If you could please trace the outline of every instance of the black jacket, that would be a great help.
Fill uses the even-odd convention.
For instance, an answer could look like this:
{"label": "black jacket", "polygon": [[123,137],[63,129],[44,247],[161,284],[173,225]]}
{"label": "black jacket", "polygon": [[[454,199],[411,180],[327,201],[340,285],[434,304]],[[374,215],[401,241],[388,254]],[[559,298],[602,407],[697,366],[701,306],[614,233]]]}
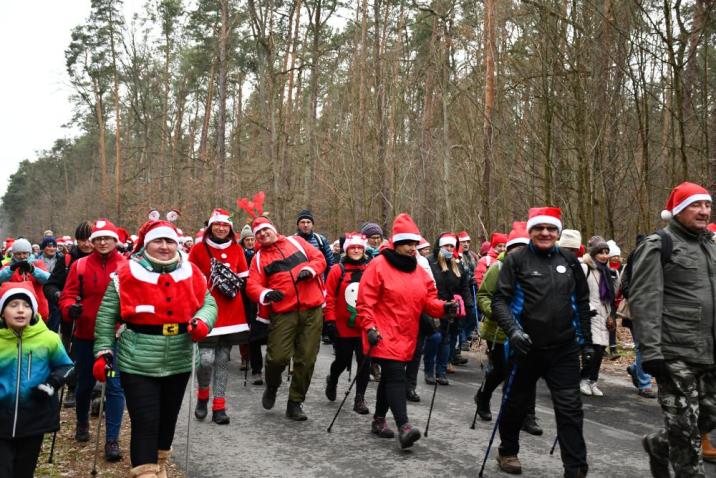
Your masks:
{"label": "black jacket", "polygon": [[591,343],[589,292],[587,282],[581,267],[575,255],[556,247],[546,253],[537,249],[530,245],[506,256],[501,269],[496,290],[493,296],[492,307],[492,317],[507,334],[511,335],[515,328],[521,327],[531,338],[535,348],[549,348],[563,345],[574,340],[576,335],[580,343]]}
{"label": "black jacket", "polygon": [[68,254],[70,258],[68,263],[67,255],[57,262],[48,280],[43,286],[44,294],[50,303],[57,303],[57,298],[65,285],[65,284],[69,270],[69,266],[78,259],[89,255],[80,251],[77,246],[73,246]]}
{"label": "black jacket", "polygon": [[473,306],[472,294],[470,288],[469,276],[463,265],[459,261],[457,264],[461,271],[461,276],[459,277],[453,272],[452,267],[448,267],[446,271],[442,271],[437,258],[434,254],[428,258],[428,259],[435,281],[439,299],[447,301],[453,300],[453,296],[457,294],[461,296],[465,305],[466,311],[471,311]]}

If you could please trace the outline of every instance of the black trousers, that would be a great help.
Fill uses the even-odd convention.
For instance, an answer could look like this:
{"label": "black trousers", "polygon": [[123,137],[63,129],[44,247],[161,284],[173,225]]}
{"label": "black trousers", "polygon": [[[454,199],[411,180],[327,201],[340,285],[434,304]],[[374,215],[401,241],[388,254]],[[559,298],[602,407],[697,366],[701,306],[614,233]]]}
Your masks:
{"label": "black trousers", "polygon": [[606,347],[601,345],[593,345],[594,353],[591,362],[589,363],[589,367],[582,368],[581,373],[581,379],[588,379],[595,382],[599,379],[599,374]]}
{"label": "black trousers", "polygon": [[410,389],[415,390],[417,386],[417,379],[425,342],[425,336],[421,333],[419,333],[414,354],[410,362],[408,362],[406,369],[406,374],[407,384]]}
{"label": "black trousers", "polygon": [[580,378],[579,347],[575,342],[562,346],[545,350],[533,350],[517,366],[517,370],[499,425],[501,444],[499,450],[501,455],[517,455],[519,451],[519,433],[536,383],[539,378],[544,378],[551,392],[555,415],[562,462],[566,471],[573,472],[579,470],[586,472],[588,468],[586,447],[583,435],[583,413],[579,387]]}
{"label": "black trousers", "polygon": [[[262,374],[263,367],[262,342],[249,342],[249,358],[251,369],[251,373],[254,375],[258,375]],[[263,345],[265,345],[265,341],[263,341]]]}
{"label": "black trousers", "polygon": [[[486,397],[491,397],[493,393],[499,385],[506,381],[510,373],[511,369],[505,357],[504,344],[487,341],[487,352],[490,363],[489,368],[486,372],[484,381],[482,387],[482,391]],[[536,388],[536,383],[532,390],[531,398],[528,406],[527,415],[535,416]]]}
{"label": "black trousers", "polygon": [[330,367],[330,380],[334,383],[338,381],[340,375],[343,371],[348,369],[352,359],[353,353],[355,353],[357,366],[356,373],[358,373],[356,380],[356,396],[364,397],[368,385],[370,368],[368,364],[363,365],[365,359],[362,348],[362,342],[360,337],[336,337],[334,342],[335,358]]}
{"label": "black trousers", "polygon": [[408,422],[406,395],[406,367],[407,363],[398,361],[380,358],[371,359],[381,366],[381,378],[377,389],[375,417],[385,417],[389,408],[392,413],[397,426],[399,427]]}
{"label": "black trousers", "polygon": [[190,376],[189,372],[163,377],[152,377],[122,372],[120,377],[125,396],[127,409],[131,420],[131,438],[130,449],[131,463],[133,467],[145,464],[157,464],[157,450],[170,450],[172,444],[178,415],[180,410],[185,390]]}
{"label": "black trousers", "polygon": [[33,478],[35,469],[42,445],[44,434],[20,438],[4,438],[0,439],[0,478]]}

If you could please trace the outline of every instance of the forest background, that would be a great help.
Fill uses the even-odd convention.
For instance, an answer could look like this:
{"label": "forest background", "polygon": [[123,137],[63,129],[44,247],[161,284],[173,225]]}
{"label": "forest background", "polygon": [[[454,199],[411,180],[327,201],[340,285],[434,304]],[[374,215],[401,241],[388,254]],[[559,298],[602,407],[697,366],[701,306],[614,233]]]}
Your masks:
{"label": "forest background", "polygon": [[529,206],[552,205],[562,207],[564,226],[580,229],[586,239],[596,232],[629,247],[636,233],[654,230],[671,186],[686,179],[703,184],[716,194],[716,0],[151,0],[130,20],[124,19],[121,0],[94,0],[85,22],[74,27],[65,52],[68,80],[74,89],[72,125],[82,131],[77,137],[59,139],[35,161],[23,161],[10,179],[0,211],[4,231],[34,237],[47,227],[67,234],[81,220],[105,216],[131,230],[143,223],[150,208],[182,210],[178,225],[188,232],[197,231],[214,206],[230,208],[241,225],[247,216],[236,208],[235,199],[263,190],[267,193],[266,208],[283,233],[293,231],[298,209],[313,208],[320,231],[332,237],[373,220],[388,229],[395,213],[409,211],[429,239],[440,230],[469,230],[474,238],[494,229],[508,230],[512,220],[525,220]]}

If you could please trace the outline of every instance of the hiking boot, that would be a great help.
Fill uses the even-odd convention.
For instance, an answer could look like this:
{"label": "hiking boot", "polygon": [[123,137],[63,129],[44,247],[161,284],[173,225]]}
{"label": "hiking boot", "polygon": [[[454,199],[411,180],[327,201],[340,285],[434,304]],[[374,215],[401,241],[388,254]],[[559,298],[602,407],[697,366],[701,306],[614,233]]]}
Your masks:
{"label": "hiking boot", "polygon": [[521,428],[524,431],[532,435],[537,436],[542,436],[543,432],[542,428],[538,425],[536,417],[533,413],[526,415]]}
{"label": "hiking boot", "polygon": [[88,442],[90,439],[89,422],[81,423],[77,421],[76,427],[75,440],[78,442]]}
{"label": "hiking boot", "polygon": [[436,381],[434,376],[426,374],[425,373],[424,379],[426,384],[431,385],[435,385]]}
{"label": "hiking boot", "polygon": [[647,387],[639,390],[638,393],[639,396],[649,399],[653,399],[657,398],[657,393],[651,387]]}
{"label": "hiking boot", "polygon": [[479,417],[484,421],[492,421],[492,416],[490,408],[490,397],[484,392],[479,389],[474,398],[475,402],[477,406],[477,412]]}
{"label": "hiking boot", "polygon": [[649,456],[649,464],[651,473],[654,478],[669,478],[671,477],[669,469],[668,453],[661,453],[657,452],[656,447],[657,446],[654,442],[656,433],[652,433],[644,436],[642,439],[642,446]]}
{"label": "hiking boot", "polygon": [[104,455],[106,461],[111,462],[116,462],[122,460],[122,456],[117,440],[108,440],[105,444]]}
{"label": "hiking boot", "polygon": [[167,470],[166,472],[168,462],[171,457],[172,453],[171,449],[167,450],[161,450],[161,449],[157,451],[158,456],[157,463],[160,469],[157,474],[157,478],[167,478]]}
{"label": "hiking boot", "polygon": [[295,421],[303,421],[307,420],[307,416],[305,414],[302,409],[302,404],[299,402],[295,402],[290,400],[287,402],[286,417],[291,419]]}
{"label": "hiking boot", "polygon": [[586,478],[587,474],[587,471],[582,469],[568,469],[570,470],[565,469],[564,474],[564,478]]}
{"label": "hiking boot", "polygon": [[449,385],[449,380],[444,376],[440,376],[436,378],[437,383],[440,385]]}
{"label": "hiking boot", "polygon": [[414,388],[409,388],[406,393],[406,399],[411,402],[420,402],[420,397],[417,393]]}
{"label": "hiking boot", "polygon": [[588,380],[581,380],[580,383],[579,387],[580,391],[583,395],[590,396],[592,395],[592,390],[590,384]]}
{"label": "hiking boot", "polygon": [[509,455],[503,456],[498,454],[497,461],[500,469],[505,472],[509,474],[521,474],[522,470],[521,463],[516,455]]}
{"label": "hiking boot", "polygon": [[399,436],[398,438],[402,449],[408,448],[412,446],[414,442],[418,441],[421,437],[421,432],[408,423],[406,423],[400,427],[399,432]]}
{"label": "hiking boot", "polygon": [[354,401],[354,405],[353,410],[359,414],[363,415],[368,414],[369,414],[369,410],[363,396],[357,395],[356,396]]}
{"label": "hiking boot", "polygon": [[198,399],[196,405],[194,413],[196,418],[199,420],[204,420],[208,413],[207,405],[208,399],[206,400]]}
{"label": "hiking boot", "polygon": [[388,426],[385,417],[374,417],[371,426],[371,433],[378,435],[381,438],[394,438],[394,433]]}
{"label": "hiking boot", "polygon": [[262,399],[262,405],[264,409],[269,410],[273,408],[276,400],[277,391],[277,387],[273,387],[267,386],[263,394]]}
{"label": "hiking boot", "polygon": [[703,454],[703,460],[712,463],[716,462],[716,449],[712,444],[708,433],[701,433],[701,439]]}
{"label": "hiking boot", "polygon": [[225,409],[221,409],[217,410],[212,410],[212,421],[219,425],[225,425],[230,423],[230,417],[226,414]]}
{"label": "hiking boot", "polygon": [[328,400],[332,402],[336,400],[337,392],[337,381],[331,381],[331,375],[326,376],[326,382],[325,395]]}
{"label": "hiking boot", "polygon": [[76,404],[75,395],[74,391],[75,390],[71,391],[68,390],[64,399],[63,403],[63,407],[66,408],[74,408]]}
{"label": "hiking boot", "polygon": [[253,385],[263,385],[264,383],[261,373],[253,373],[252,376],[253,382],[252,380]]}
{"label": "hiking boot", "polygon": [[160,466],[157,464],[143,464],[130,469],[130,478],[157,478],[160,471]]}

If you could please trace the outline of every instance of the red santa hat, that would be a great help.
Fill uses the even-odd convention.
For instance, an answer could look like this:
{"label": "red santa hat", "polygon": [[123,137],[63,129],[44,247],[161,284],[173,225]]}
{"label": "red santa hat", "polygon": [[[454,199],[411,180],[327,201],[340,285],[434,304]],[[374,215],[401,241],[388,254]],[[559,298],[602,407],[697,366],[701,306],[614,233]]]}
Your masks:
{"label": "red santa hat", "polygon": [[272,223],[267,217],[263,216],[258,216],[253,220],[252,225],[252,231],[255,236],[261,229],[269,228],[275,232],[273,233],[278,233],[275,227]]}
{"label": "red santa hat", "polygon": [[471,241],[471,239],[467,231],[462,231],[458,234],[458,238],[459,242],[470,241]]}
{"label": "red santa hat", "polygon": [[120,240],[118,229],[112,222],[105,218],[99,218],[95,223],[92,228],[91,234],[89,238],[90,241],[100,237],[109,237],[113,238],[117,241],[121,241]]}
{"label": "red santa hat", "polygon": [[412,241],[419,242],[421,238],[420,232],[413,220],[407,213],[400,213],[395,219],[393,225],[391,242],[394,244],[403,241]]}
{"label": "red santa hat", "polygon": [[661,220],[668,221],[685,209],[691,204],[698,201],[712,201],[712,197],[705,188],[694,183],[688,182],[683,182],[672,189],[667,202],[666,207],[661,213]]}
{"label": "red santa hat", "polygon": [[709,223],[707,227],[708,230],[714,233],[716,233],[716,223]]}
{"label": "red santa hat", "polygon": [[367,240],[366,236],[357,232],[349,232],[345,234],[345,240],[343,246],[343,251],[347,252],[348,248],[353,247],[361,247],[365,249],[367,244]]}
{"label": "red santa hat", "polygon": [[416,248],[418,250],[420,250],[430,246],[430,243],[422,237],[421,238]]}
{"label": "red santa hat", "polygon": [[62,243],[63,243],[66,245],[72,245],[73,241],[72,237],[68,235],[62,236]]}
{"label": "red santa hat", "polygon": [[38,304],[32,283],[26,281],[24,282],[5,282],[0,287],[0,312],[1,314],[6,304],[17,296],[21,296],[30,303],[34,314],[38,311]]}
{"label": "red santa hat", "polygon": [[556,226],[560,232],[562,228],[561,216],[561,212],[560,208],[554,207],[538,207],[536,208],[530,208],[527,224],[527,229],[528,231],[535,226],[539,224],[547,224]]}
{"label": "red santa hat", "polygon": [[490,244],[491,248],[495,247],[499,244],[504,244],[507,242],[508,238],[507,234],[502,233],[498,232],[493,232],[491,236]]}
{"label": "red santa hat", "polygon": [[506,244],[506,248],[510,249],[509,248],[515,245],[522,244],[529,244],[529,236],[527,230],[527,223],[523,222],[517,221],[512,223],[512,229],[508,235]]}
{"label": "red santa hat", "polygon": [[479,251],[479,254],[482,256],[487,255],[490,249],[490,242],[486,241],[483,241],[481,244]]}
{"label": "red santa hat", "polygon": [[138,232],[138,237],[134,247],[134,251],[138,251],[148,243],[154,240],[163,238],[169,240],[179,243],[179,239],[176,228],[173,223],[163,220],[154,221],[153,219],[143,224]]}
{"label": "red santa hat", "polygon": [[230,213],[224,209],[216,208],[212,212],[208,221],[208,228],[214,223],[223,223],[228,224],[233,230],[233,224],[230,218]]}
{"label": "red santa hat", "polygon": [[457,236],[451,233],[444,233],[439,237],[438,242],[438,247],[442,247],[446,245],[450,245],[454,247],[457,245]]}

